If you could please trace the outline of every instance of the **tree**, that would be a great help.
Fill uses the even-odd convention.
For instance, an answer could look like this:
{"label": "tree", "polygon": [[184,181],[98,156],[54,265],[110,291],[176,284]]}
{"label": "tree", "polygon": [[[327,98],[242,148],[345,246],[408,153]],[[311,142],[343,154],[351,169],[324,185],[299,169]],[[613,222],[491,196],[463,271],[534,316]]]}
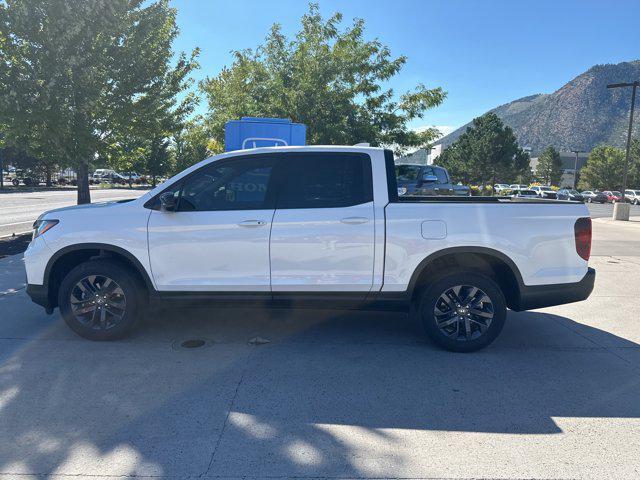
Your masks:
{"label": "tree", "polygon": [[[142,0],[8,0],[0,5],[0,62],[5,70],[0,75],[0,123],[7,125],[7,139],[18,138],[22,132],[32,132],[39,137],[29,142],[29,150],[36,145],[46,145],[53,157],[78,169],[78,203],[89,203],[88,171],[89,162],[134,124],[146,125],[144,118],[158,105],[157,97],[177,89],[165,88],[176,76],[169,73],[168,63],[172,55],[171,45],[178,33],[175,9],[168,7],[168,0],[147,3]],[[180,55],[176,70],[188,72],[194,65],[198,51],[194,51],[190,58]]]}
{"label": "tree", "polygon": [[584,189],[588,188],[602,190],[621,188],[622,178],[625,159],[625,151],[616,147],[605,145],[596,146],[590,153],[585,166],[581,169],[580,176],[580,187]]}
{"label": "tree", "polygon": [[150,140],[145,157],[145,170],[152,178],[152,186],[155,187],[158,175],[159,176],[165,175],[172,170],[171,161],[171,157],[168,150],[169,144],[169,140],[160,136],[156,136]]}
{"label": "tree", "polygon": [[213,153],[209,150],[210,136],[205,126],[199,122],[190,122],[179,132],[174,137],[173,149],[174,161],[174,171],[177,173],[203,160]]}
{"label": "tree", "polygon": [[393,145],[398,152],[409,146],[425,146],[434,139],[437,133],[434,128],[418,133],[407,126],[411,120],[423,117],[426,110],[442,103],[446,95],[441,88],[428,89],[422,83],[398,98],[391,89],[385,89],[382,84],[399,73],[406,61],[404,56],[393,58],[388,48],[377,39],[369,41],[364,39],[364,21],[355,19],[353,26],[341,29],[342,15],[338,13],[325,20],[320,14],[317,4],[311,4],[309,10],[302,18],[300,31],[291,40],[283,34],[279,25],[273,25],[263,45],[254,50],[235,51],[232,67],[224,68],[217,76],[201,81],[201,89],[206,94],[209,108],[208,121],[214,139],[223,143],[225,121],[246,116],[284,117],[308,125],[308,142],[315,144],[352,144],[365,141],[375,145]]}
{"label": "tree", "polygon": [[547,185],[558,185],[561,179],[563,172],[561,157],[558,151],[552,146],[548,146],[539,157],[536,169],[536,176],[539,181]]}
{"label": "tree", "polygon": [[489,183],[515,181],[519,178],[525,178],[530,170],[528,154],[519,147],[512,129],[504,124],[494,113],[488,113],[473,120],[472,125],[450,146],[446,148],[438,158],[437,163],[449,170],[455,180],[459,180],[465,183],[476,183],[482,185],[483,189]]}

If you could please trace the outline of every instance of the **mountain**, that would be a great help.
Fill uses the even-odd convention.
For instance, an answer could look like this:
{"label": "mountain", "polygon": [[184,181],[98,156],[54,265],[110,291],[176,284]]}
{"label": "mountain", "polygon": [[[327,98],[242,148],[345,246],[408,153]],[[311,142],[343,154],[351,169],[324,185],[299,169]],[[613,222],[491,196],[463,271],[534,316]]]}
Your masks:
{"label": "mountain", "polygon": [[[590,150],[598,144],[605,143],[621,147],[625,145],[628,125],[631,95],[631,88],[607,89],[607,84],[640,80],[640,60],[616,64],[596,65],[572,80],[553,93],[531,95],[500,106],[491,110],[513,129],[521,147],[531,147],[533,155],[538,154],[551,144],[560,150]],[[447,146],[457,139],[468,128],[470,122],[436,142]],[[639,121],[635,121],[634,133],[640,131]],[[636,98],[637,113],[640,102],[640,98]]]}

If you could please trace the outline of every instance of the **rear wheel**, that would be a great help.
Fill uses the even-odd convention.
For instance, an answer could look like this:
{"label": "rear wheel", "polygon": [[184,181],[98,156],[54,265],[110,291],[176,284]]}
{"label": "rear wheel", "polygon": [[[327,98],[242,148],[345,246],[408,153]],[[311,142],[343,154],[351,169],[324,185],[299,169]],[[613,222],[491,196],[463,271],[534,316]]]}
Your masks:
{"label": "rear wheel", "polygon": [[69,327],[80,336],[92,340],[112,340],[123,337],[135,325],[139,312],[141,289],[135,276],[125,267],[118,263],[106,260],[92,260],[79,265],[69,272],[60,285],[58,302],[62,316]]}
{"label": "rear wheel", "polygon": [[506,317],[506,302],[498,285],[490,278],[480,273],[465,271],[458,271],[445,275],[427,287],[421,295],[419,305],[419,315],[426,333],[436,344],[448,350],[458,352],[471,352],[485,347],[492,343],[502,330]]}

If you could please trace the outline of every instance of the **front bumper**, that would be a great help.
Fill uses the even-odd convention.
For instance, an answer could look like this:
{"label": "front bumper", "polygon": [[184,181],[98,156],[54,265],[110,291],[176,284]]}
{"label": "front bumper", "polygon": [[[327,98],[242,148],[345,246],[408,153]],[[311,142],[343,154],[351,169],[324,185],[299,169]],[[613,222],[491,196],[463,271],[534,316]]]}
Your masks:
{"label": "front bumper", "polygon": [[521,286],[520,289],[518,302],[514,305],[510,306],[511,310],[520,311],[534,309],[564,304],[576,302],[587,299],[591,293],[594,287],[596,273],[593,268],[589,268],[584,277],[579,282],[573,283],[529,286]]}

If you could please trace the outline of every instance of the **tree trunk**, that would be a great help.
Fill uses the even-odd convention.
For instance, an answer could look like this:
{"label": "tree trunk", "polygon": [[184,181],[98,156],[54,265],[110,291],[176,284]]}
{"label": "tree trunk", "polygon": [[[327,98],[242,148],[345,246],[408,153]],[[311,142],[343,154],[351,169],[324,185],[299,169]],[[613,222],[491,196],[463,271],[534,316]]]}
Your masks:
{"label": "tree trunk", "polygon": [[52,175],[49,167],[47,167],[46,170],[46,183],[45,181],[46,187],[51,187],[52,181]]}
{"label": "tree trunk", "polygon": [[86,161],[81,161],[78,168],[77,177],[77,205],[91,203],[89,184],[88,169],[88,165]]}
{"label": "tree trunk", "polygon": [[156,186],[156,177],[154,173],[152,176],[152,187],[155,188]]}

